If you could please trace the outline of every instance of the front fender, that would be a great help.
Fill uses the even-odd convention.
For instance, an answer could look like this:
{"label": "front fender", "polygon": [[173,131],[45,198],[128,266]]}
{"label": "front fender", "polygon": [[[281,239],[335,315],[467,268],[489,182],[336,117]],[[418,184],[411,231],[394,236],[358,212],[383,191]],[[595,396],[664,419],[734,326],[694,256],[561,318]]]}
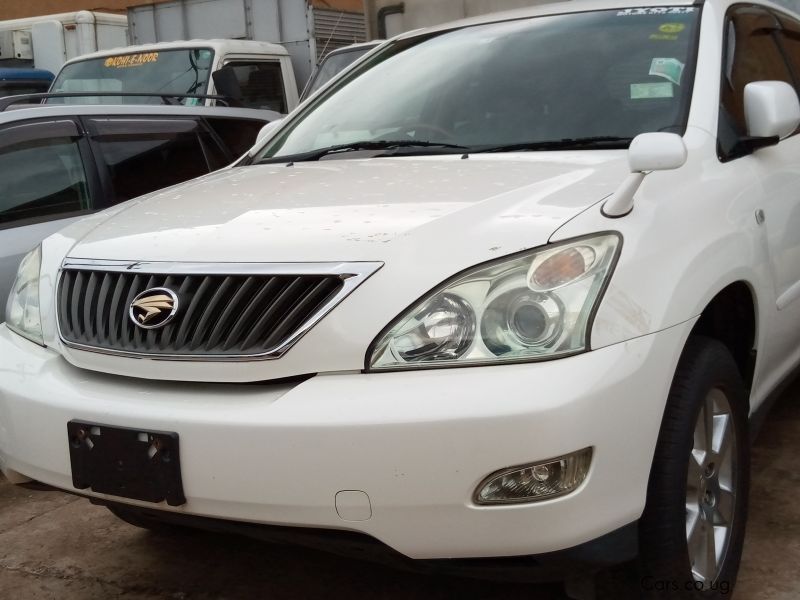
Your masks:
{"label": "front fender", "polygon": [[684,167],[674,171],[655,172],[648,175],[637,194],[633,212],[623,218],[612,219],[603,216],[599,206],[592,207],[559,229],[550,240],[555,241],[602,230],[615,229],[622,234],[624,242],[618,265],[596,314],[591,333],[591,348],[596,349],[666,329],[697,317],[719,292],[738,280],[748,285],[756,302],[756,325],[760,336],[769,316],[766,307],[775,305],[765,233],[754,217],[763,193],[758,178],[744,165],[719,163],[711,135],[691,129],[685,138],[690,157]]}

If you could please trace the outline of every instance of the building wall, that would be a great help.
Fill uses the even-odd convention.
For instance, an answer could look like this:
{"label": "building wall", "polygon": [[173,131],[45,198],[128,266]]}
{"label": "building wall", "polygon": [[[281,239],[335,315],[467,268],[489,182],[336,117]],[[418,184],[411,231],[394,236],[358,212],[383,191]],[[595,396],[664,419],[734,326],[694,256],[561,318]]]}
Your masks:
{"label": "building wall", "polygon": [[386,0],[364,0],[369,39],[376,39],[383,28],[378,23],[378,12],[383,8],[402,5],[403,12],[387,15],[384,23],[387,37],[409,30],[436,25],[472,16],[542,4],[553,0]]}
{"label": "building wall", "polygon": [[315,8],[324,8],[344,11],[349,12],[355,12],[359,13],[363,12],[364,6],[363,0],[312,0],[312,3]]}
{"label": "building wall", "polygon": [[[105,12],[115,12],[124,13],[127,7],[167,2],[172,0],[0,0],[0,20],[13,19],[84,10],[93,10]],[[363,0],[310,0],[315,6],[354,12],[363,12]]]}
{"label": "building wall", "polygon": [[83,10],[92,10],[104,12],[111,12],[124,13],[128,6],[163,2],[168,0],[0,0],[0,20],[30,17]]}

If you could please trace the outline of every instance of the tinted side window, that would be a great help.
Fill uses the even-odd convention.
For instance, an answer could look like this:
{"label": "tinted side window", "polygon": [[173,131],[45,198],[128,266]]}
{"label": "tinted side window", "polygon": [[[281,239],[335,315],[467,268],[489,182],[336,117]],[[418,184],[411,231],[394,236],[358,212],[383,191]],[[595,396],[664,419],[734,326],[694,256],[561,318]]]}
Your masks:
{"label": "tinted side window", "polygon": [[266,125],[266,121],[262,121],[247,119],[217,118],[207,118],[208,124],[215,132],[229,151],[231,161],[239,157],[249,150],[255,143],[258,133],[263,126]]}
{"label": "tinted side window", "polygon": [[107,167],[114,192],[114,202],[120,202],[203,175],[224,164],[211,157],[212,142],[209,135],[203,131],[198,122],[188,119],[95,119],[90,121],[89,128],[96,151]]}
{"label": "tinted side window", "polygon": [[242,105],[247,107],[273,110],[282,113],[287,113],[282,72],[280,63],[275,61],[236,61],[225,65],[233,70],[237,78],[242,95]]}
{"label": "tinted side window", "polygon": [[91,209],[90,195],[83,163],[78,145],[77,127],[71,122],[62,123],[59,127],[59,122],[6,128],[0,131],[0,179],[3,183],[3,190],[0,194],[0,226],[47,219]]}
{"label": "tinted side window", "polygon": [[736,155],[736,141],[747,134],[744,110],[744,89],[747,84],[755,81],[776,80],[793,84],[793,79],[778,45],[780,26],[776,18],[764,10],[753,7],[739,7],[732,10],[727,23],[725,56],[723,64],[719,137],[721,155],[730,159]]}

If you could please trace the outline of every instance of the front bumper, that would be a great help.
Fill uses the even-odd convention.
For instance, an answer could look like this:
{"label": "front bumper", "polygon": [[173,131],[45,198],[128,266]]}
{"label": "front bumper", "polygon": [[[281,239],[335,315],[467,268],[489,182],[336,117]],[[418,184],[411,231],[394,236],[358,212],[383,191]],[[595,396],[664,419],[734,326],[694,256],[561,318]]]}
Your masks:
{"label": "front bumper", "polygon": [[[319,375],[305,381],[258,385],[173,383],[99,374],[71,366],[56,353],[27,342],[0,325],[0,468],[15,479],[23,476],[73,492],[65,424],[74,419],[117,426],[179,432],[181,448],[181,468],[187,503],[177,508],[157,504],[156,509],[233,521],[355,531],[374,537],[405,556],[417,559],[517,556],[548,553],[584,544],[637,520],[643,510],[651,462],[671,378],[692,321],[664,331],[582,355],[543,363],[379,374],[345,373]],[[592,467],[584,484],[570,495],[532,504],[484,507],[472,504],[473,491],[486,475],[502,468],[558,456],[587,447],[594,447]],[[347,498],[368,499],[368,506],[336,507],[338,492],[360,492]],[[121,499],[80,491],[113,502]]]}

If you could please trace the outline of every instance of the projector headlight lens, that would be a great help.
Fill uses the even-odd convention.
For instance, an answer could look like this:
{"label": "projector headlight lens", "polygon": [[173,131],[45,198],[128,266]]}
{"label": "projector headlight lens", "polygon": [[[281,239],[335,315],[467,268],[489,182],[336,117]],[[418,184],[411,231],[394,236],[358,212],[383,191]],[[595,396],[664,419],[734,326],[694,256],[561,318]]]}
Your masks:
{"label": "projector headlight lens", "polygon": [[621,245],[619,234],[606,233],[591,237],[556,244],[476,267],[437,288],[397,319],[373,345],[367,363],[370,370],[447,366],[536,360],[577,353],[588,349],[587,341],[591,315],[611,275]]}

